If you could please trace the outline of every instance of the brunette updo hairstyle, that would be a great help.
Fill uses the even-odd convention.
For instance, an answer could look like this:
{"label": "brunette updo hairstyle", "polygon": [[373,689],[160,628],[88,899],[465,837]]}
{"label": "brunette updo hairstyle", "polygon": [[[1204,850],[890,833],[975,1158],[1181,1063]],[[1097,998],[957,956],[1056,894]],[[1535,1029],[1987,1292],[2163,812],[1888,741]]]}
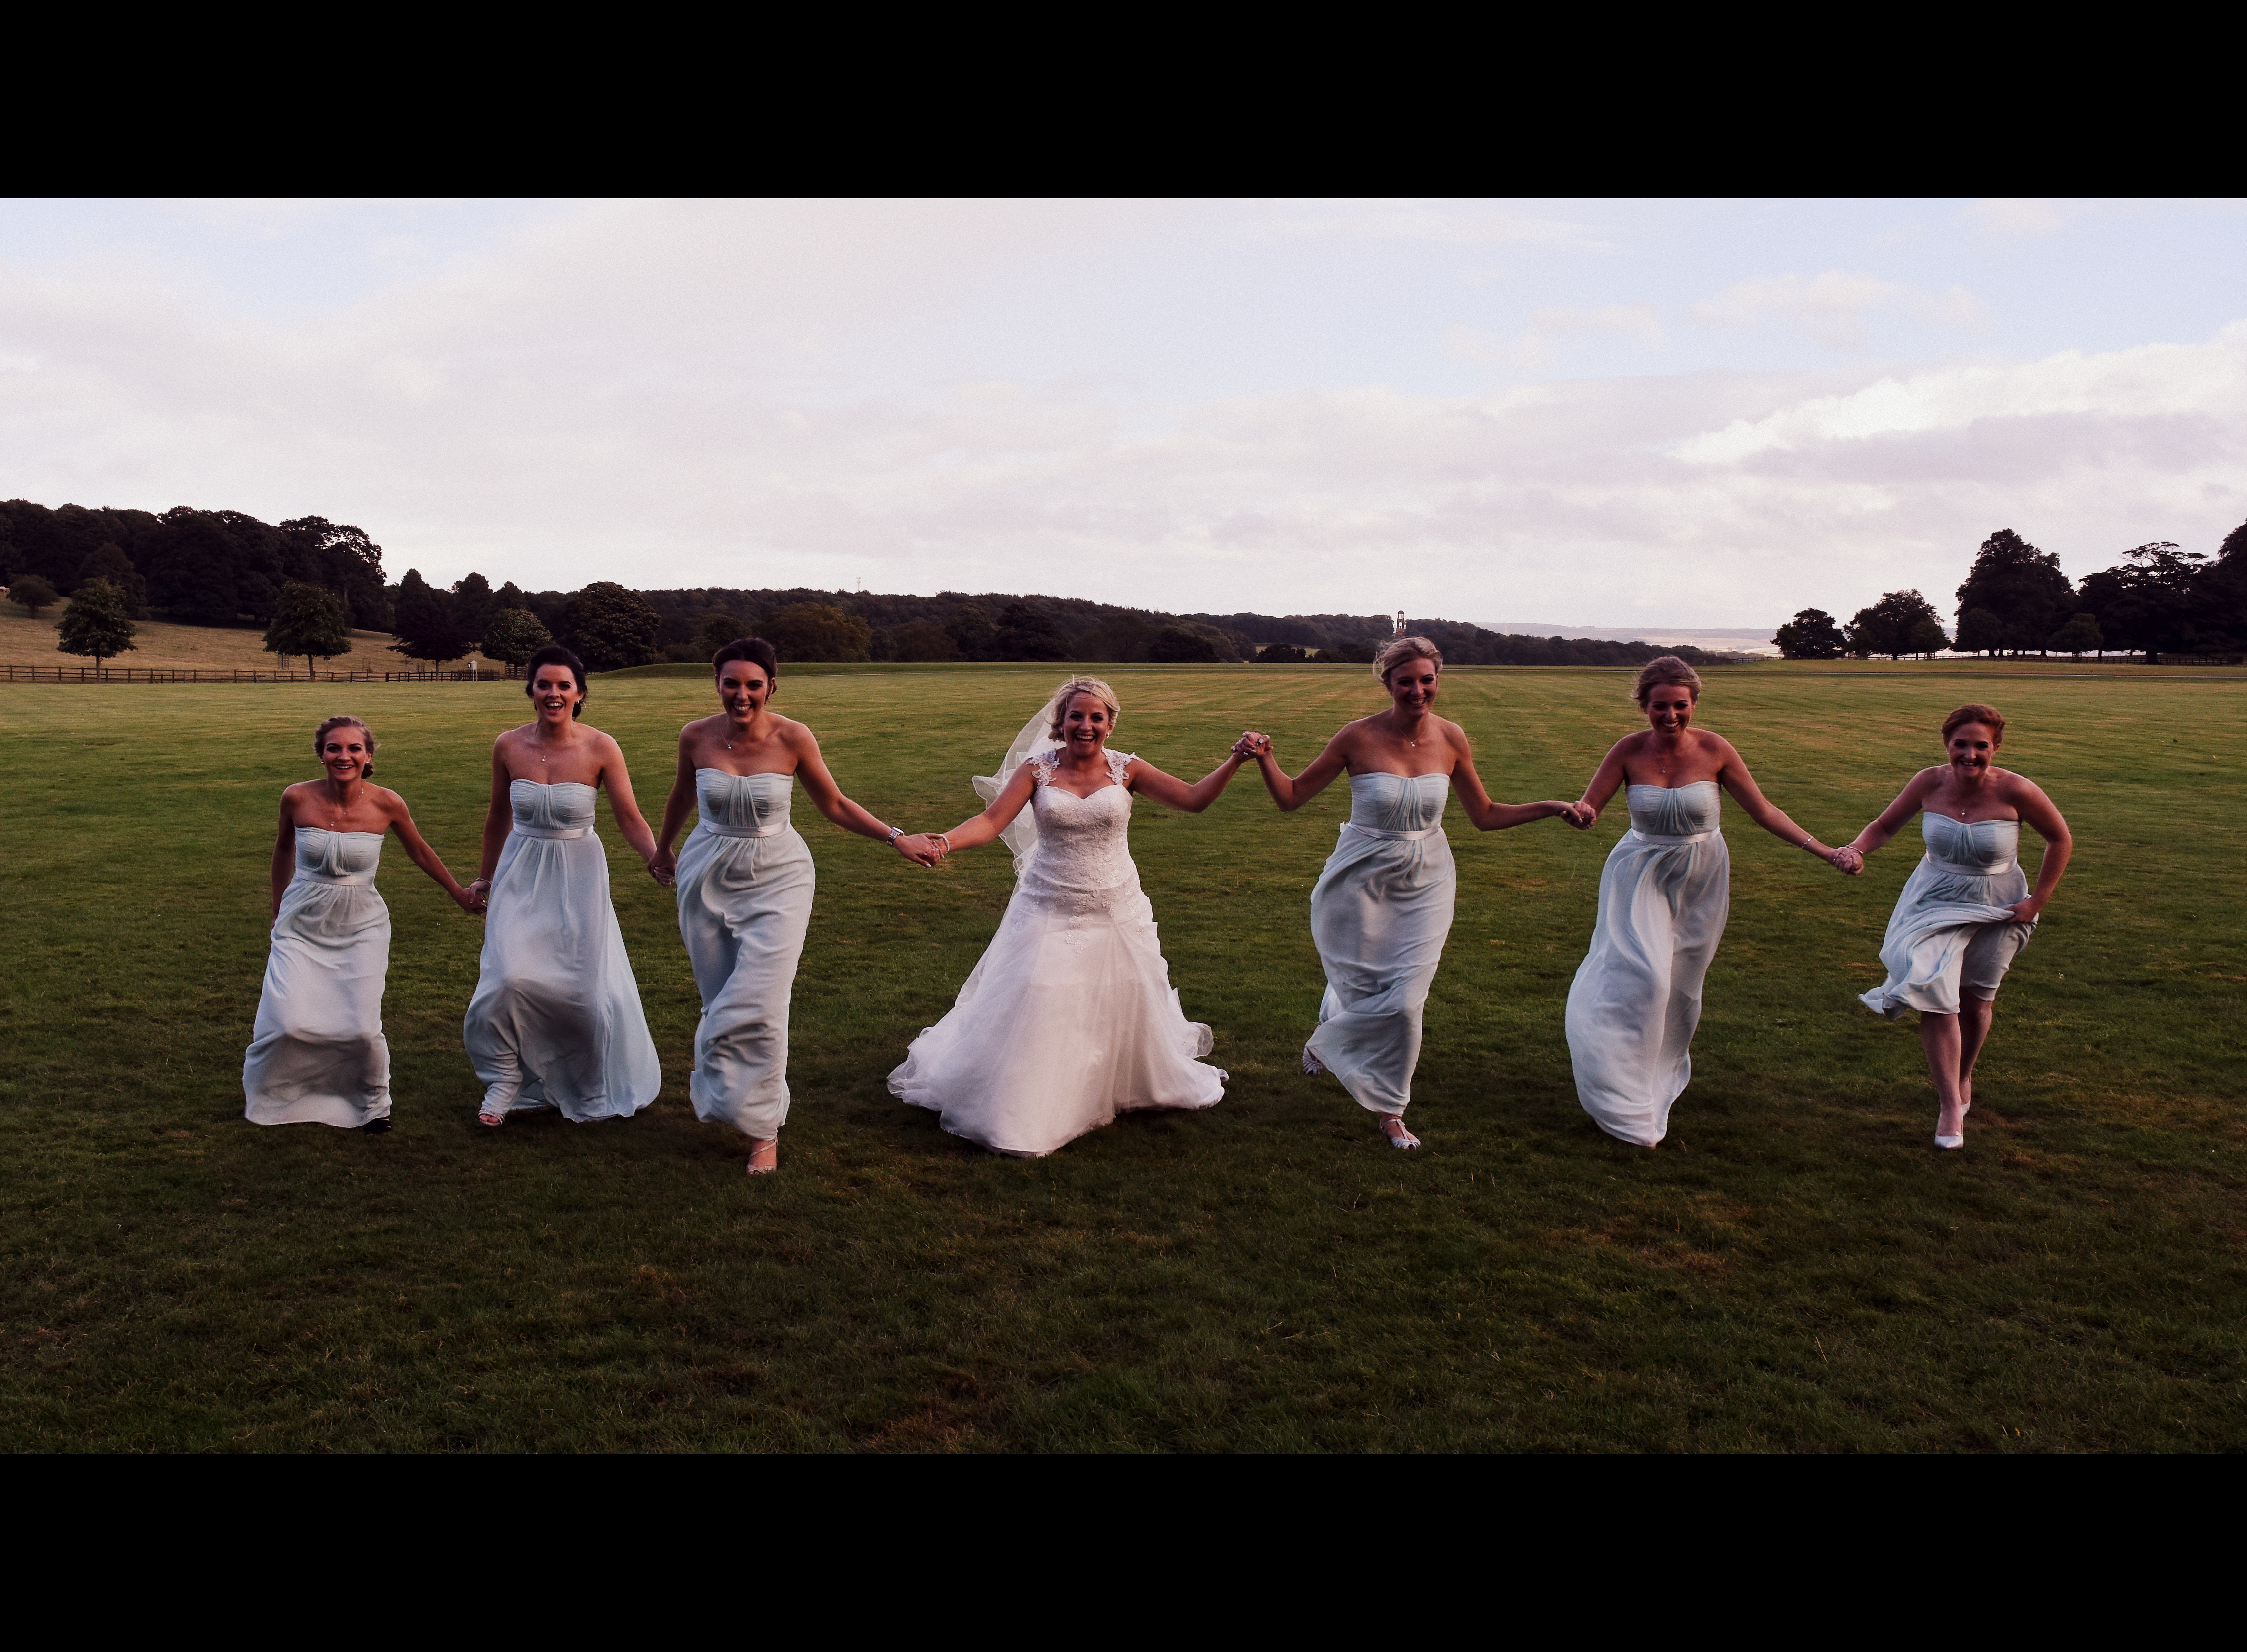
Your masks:
{"label": "brunette updo hairstyle", "polygon": [[772,645],[762,638],[744,638],[736,639],[722,647],[712,658],[714,677],[729,662],[741,661],[756,665],[764,672],[769,686],[768,693],[776,693],[779,672],[776,653]]}
{"label": "brunette updo hairstyle", "polygon": [[1663,655],[1648,662],[1636,676],[1634,690],[1634,699],[1642,710],[1645,707],[1649,695],[1655,687],[1674,685],[1686,687],[1697,706],[1703,682],[1690,666],[1675,655]]}
{"label": "brunette updo hairstyle", "polygon": [[1957,708],[1945,719],[1942,726],[1942,739],[1946,745],[1957,728],[1970,722],[1984,724],[1991,729],[1993,747],[2002,744],[2005,720],[1995,707],[1985,703],[1970,702]]}
{"label": "brunette updo hairstyle", "polygon": [[1425,659],[1433,662],[1440,672],[1443,662],[1440,651],[1429,638],[1416,635],[1395,637],[1377,651],[1370,669],[1386,688],[1390,673],[1397,667],[1414,659]]}
{"label": "brunette updo hairstyle", "polygon": [[317,755],[323,756],[326,735],[339,727],[358,727],[365,735],[368,758],[362,765],[361,778],[371,778],[373,773],[372,755],[379,745],[370,727],[359,718],[353,715],[344,714],[329,717],[319,725],[314,737],[313,748]]}
{"label": "brunette updo hairstyle", "polygon": [[535,652],[525,666],[525,695],[530,698],[537,673],[543,666],[556,665],[566,666],[571,672],[578,691],[577,700],[572,704],[571,713],[573,720],[581,715],[584,704],[591,693],[586,668],[581,658],[569,648],[559,644],[550,644]]}

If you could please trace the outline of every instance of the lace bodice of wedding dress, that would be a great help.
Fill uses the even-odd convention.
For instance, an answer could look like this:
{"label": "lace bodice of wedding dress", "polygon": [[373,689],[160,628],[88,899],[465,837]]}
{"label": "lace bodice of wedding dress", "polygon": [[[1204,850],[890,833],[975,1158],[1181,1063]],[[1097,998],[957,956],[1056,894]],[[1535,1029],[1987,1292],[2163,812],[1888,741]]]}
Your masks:
{"label": "lace bodice of wedding dress", "polygon": [[1052,783],[1061,753],[1055,750],[1029,759],[1035,778],[1030,806],[1035,810],[1038,836],[1035,851],[1021,876],[1021,890],[1033,898],[1078,911],[1105,904],[1127,889],[1137,892],[1137,870],[1129,851],[1128,834],[1132,796],[1123,782],[1131,754],[1105,753],[1111,784],[1082,798]]}

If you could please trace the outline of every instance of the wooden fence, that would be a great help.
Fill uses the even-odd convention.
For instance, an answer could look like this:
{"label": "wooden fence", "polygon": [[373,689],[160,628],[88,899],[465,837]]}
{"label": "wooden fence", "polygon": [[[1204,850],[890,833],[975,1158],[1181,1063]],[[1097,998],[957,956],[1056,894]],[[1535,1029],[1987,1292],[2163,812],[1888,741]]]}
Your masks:
{"label": "wooden fence", "polygon": [[522,679],[522,668],[493,666],[479,670],[290,672],[247,670],[167,669],[139,667],[44,666],[0,665],[0,681],[44,683],[288,683],[467,682]]}

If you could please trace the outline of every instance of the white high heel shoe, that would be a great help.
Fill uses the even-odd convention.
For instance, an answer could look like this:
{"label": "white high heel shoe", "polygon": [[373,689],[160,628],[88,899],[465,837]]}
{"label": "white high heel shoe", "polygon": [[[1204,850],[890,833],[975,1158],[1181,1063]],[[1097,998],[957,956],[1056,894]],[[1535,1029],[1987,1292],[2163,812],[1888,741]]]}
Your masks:
{"label": "white high heel shoe", "polygon": [[1954,1135],[1936,1134],[1934,1140],[1938,1148],[1945,1150],[1956,1150],[1963,1148],[1965,1138],[1962,1133]]}
{"label": "white high heel shoe", "polygon": [[[1383,1127],[1383,1136],[1392,1148],[1402,1150],[1418,1149],[1422,1144],[1421,1140],[1393,1116],[1388,1116]],[[1394,1123],[1397,1129],[1392,1133],[1386,1127],[1388,1123]]]}

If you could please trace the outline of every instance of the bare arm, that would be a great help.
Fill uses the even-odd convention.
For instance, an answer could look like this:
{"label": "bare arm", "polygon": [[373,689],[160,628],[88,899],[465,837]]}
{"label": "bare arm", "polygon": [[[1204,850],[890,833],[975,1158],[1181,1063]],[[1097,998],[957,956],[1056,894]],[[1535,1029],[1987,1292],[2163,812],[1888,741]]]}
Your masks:
{"label": "bare arm", "polygon": [[483,834],[477,884],[488,887],[512,826],[513,818],[509,790],[511,778],[497,741],[493,750],[491,795]]}
{"label": "bare arm", "polygon": [[[789,744],[798,755],[797,775],[812,802],[826,818],[846,830],[891,845],[891,828],[843,793],[824,763],[815,736],[800,726],[789,734]],[[923,865],[934,865],[942,857],[933,843],[921,834],[898,834],[892,844],[903,857]]]}
{"label": "bare arm", "polygon": [[2018,785],[2012,798],[2022,817],[2044,841],[2045,848],[2036,886],[2031,895],[2013,907],[2018,921],[2033,922],[2056,890],[2072,855],[2073,836],[2060,812],[2042,790],[2033,783],[2017,776]]}
{"label": "bare arm", "polygon": [[1505,829],[1536,820],[1561,817],[1580,827],[1589,823],[1581,816],[1581,804],[1550,800],[1522,804],[1503,804],[1490,798],[1474,767],[1466,735],[1461,731],[1451,735],[1458,756],[1451,775],[1453,788],[1471,822],[1480,830]]}
{"label": "bare arm", "polygon": [[1920,771],[1878,818],[1863,829],[1846,848],[1861,857],[1869,855],[1886,844],[1921,810],[1925,798],[1942,777],[1943,771],[1936,768]]}
{"label": "bare arm", "polygon": [[271,920],[277,921],[283,894],[294,876],[296,829],[290,802],[285,788],[281,803],[277,834],[270,865]]}
{"label": "bare arm", "polygon": [[1243,760],[1237,753],[1229,755],[1219,766],[1192,787],[1153,766],[1135,758],[1127,772],[1126,784],[1135,791],[1161,803],[1189,812],[1201,813],[1224,791]]}
{"label": "bare arm", "polygon": [[1290,778],[1277,762],[1269,737],[1250,731],[1234,749],[1254,757],[1267,790],[1281,810],[1291,812],[1302,807],[1346,770],[1348,728],[1332,738],[1324,750],[1299,775]]}
{"label": "bare arm", "polygon": [[620,748],[612,738],[604,734],[599,736],[605,743],[599,781],[608,793],[613,815],[623,836],[647,865],[652,877],[659,884],[669,886],[672,878],[667,870],[658,866],[655,836],[639,811],[635,800],[627,766]]}
{"label": "bare arm", "polygon": [[1581,818],[1579,823],[1588,826],[1596,821],[1599,813],[1627,780],[1627,773],[1623,758],[1624,747],[1638,736],[1633,735],[1618,741],[1610,747],[1585,788],[1580,801],[1581,809],[1588,811],[1588,818]]}
{"label": "bare arm", "polygon": [[656,861],[665,873],[675,870],[674,843],[687,817],[697,807],[696,783],[688,728],[682,728],[679,741],[678,761],[673,785],[666,802]]}
{"label": "bare arm", "polygon": [[1724,742],[1725,761],[1718,782],[1757,824],[1793,847],[1801,848],[1852,876],[1861,870],[1861,857],[1854,850],[1831,849],[1804,830],[1762,794],[1744,761],[1729,742]]}
{"label": "bare arm", "polygon": [[414,864],[448,893],[466,911],[476,911],[476,898],[457,881],[445,864],[418,831],[404,799],[392,791],[384,809],[404,849]]}
{"label": "bare arm", "polygon": [[1031,765],[1026,762],[1018,767],[999,795],[983,812],[966,821],[948,833],[941,834],[952,849],[973,848],[994,841],[1027,803],[1035,783]]}

